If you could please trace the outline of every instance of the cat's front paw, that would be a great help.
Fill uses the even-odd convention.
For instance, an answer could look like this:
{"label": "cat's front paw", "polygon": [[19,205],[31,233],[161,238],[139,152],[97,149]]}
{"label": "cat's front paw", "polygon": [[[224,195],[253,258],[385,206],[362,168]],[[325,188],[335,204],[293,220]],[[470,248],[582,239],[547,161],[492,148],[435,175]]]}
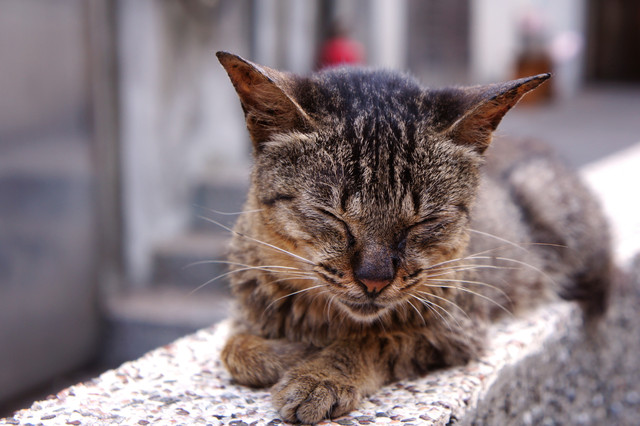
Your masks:
{"label": "cat's front paw", "polygon": [[273,402],[283,419],[290,422],[298,422],[310,424],[314,424],[324,419],[339,417],[355,409],[358,405],[362,397],[361,393],[357,387],[331,378],[321,374],[311,373],[299,375],[288,374],[273,388],[272,393]]}
{"label": "cat's front paw", "polygon": [[238,334],[230,337],[222,351],[221,358],[226,367],[236,382],[240,384],[255,387],[266,387],[275,384],[282,376],[284,371],[298,363],[303,356],[310,351],[304,344],[287,342],[282,340],[266,339],[258,336],[247,334]]}

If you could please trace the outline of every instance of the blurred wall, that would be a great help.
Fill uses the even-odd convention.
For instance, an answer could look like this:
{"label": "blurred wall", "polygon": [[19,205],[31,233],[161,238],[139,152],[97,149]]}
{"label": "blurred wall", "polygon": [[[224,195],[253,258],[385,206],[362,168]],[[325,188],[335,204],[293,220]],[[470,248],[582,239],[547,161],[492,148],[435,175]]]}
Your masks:
{"label": "blurred wall", "polygon": [[553,64],[551,71],[555,74],[554,87],[560,96],[573,96],[584,82],[585,46],[587,35],[586,0],[471,0],[470,67],[472,80],[478,82],[500,81],[513,78],[518,58],[527,46],[526,38],[533,39],[539,49],[549,56]]}
{"label": "blurred wall", "polygon": [[206,174],[225,175],[225,169],[243,168],[250,160],[250,145],[238,99],[215,55],[216,50],[227,50],[264,65],[305,74],[316,68],[317,51],[322,25],[328,25],[332,17],[340,17],[367,48],[369,64],[404,69],[406,61],[405,0],[384,0],[330,1],[323,5],[331,11],[323,23],[319,12],[324,2],[303,2],[290,0],[194,0],[175,2],[156,0],[121,0],[116,3],[119,79],[125,255],[127,277],[134,287],[148,287],[154,249],[159,243],[181,232],[190,219],[193,183]]}
{"label": "blurred wall", "polygon": [[98,317],[96,302],[98,241],[96,235],[93,148],[89,106],[91,102],[88,77],[86,11],[82,0],[4,0],[1,5],[0,24],[0,409],[4,400],[57,375],[82,365],[93,356],[97,337]]}
{"label": "blurred wall", "polygon": [[315,49],[316,39],[319,30],[320,2],[316,1],[278,0],[252,0],[251,5],[251,23],[248,33],[251,39],[251,60],[264,65],[286,69],[293,72],[306,73],[315,67],[316,55]]}
{"label": "blurred wall", "polygon": [[440,86],[466,83],[469,79],[470,49],[470,33],[471,9],[469,0],[449,0],[445,2],[437,0],[409,0],[406,15],[406,26],[408,30],[406,48],[407,66],[410,71],[418,76],[423,83],[432,86]]}
{"label": "blurred wall", "polygon": [[127,276],[138,287],[148,284],[153,249],[161,241],[179,232],[189,220],[191,185],[202,174],[215,169],[231,168],[248,161],[249,142],[245,134],[242,116],[234,91],[215,56],[216,50],[228,50],[247,56],[250,49],[250,2],[245,0],[196,1],[122,0],[117,3],[118,48],[122,160],[122,176]]}
{"label": "blurred wall", "polygon": [[[54,1],[40,5],[32,1],[6,0],[1,3],[0,24],[0,51],[2,58],[0,73],[3,83],[0,95],[0,139],[4,141],[25,135],[85,126],[84,108],[87,102],[86,95],[87,84],[83,52],[84,46],[81,14],[78,1]],[[67,48],[60,48],[63,41],[67,44]]]}

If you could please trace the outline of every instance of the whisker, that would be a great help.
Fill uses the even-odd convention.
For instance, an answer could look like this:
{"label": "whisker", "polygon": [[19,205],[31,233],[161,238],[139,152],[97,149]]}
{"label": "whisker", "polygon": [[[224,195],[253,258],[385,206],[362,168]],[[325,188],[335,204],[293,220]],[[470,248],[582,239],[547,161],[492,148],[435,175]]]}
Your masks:
{"label": "whisker", "polygon": [[518,248],[526,252],[530,252],[523,246],[546,246],[562,248],[567,248],[567,246],[562,244],[551,243],[535,242],[530,242],[516,243],[503,238],[493,234],[473,229],[469,229],[469,231],[474,233],[496,239],[496,240],[504,242],[511,246]]}
{"label": "whisker", "polygon": [[[479,257],[495,251],[500,250],[508,246],[506,245],[496,247],[469,254],[462,257],[451,259],[444,261],[428,266],[425,270],[437,269],[441,266],[457,262],[466,260],[481,259],[481,258],[488,259],[495,259],[496,257],[491,256]],[[509,245],[515,245],[524,250],[527,251],[522,245],[538,245],[542,246],[563,247],[567,247],[565,246],[548,243],[523,243],[519,246],[515,243],[504,240]]]}
{"label": "whisker", "polygon": [[285,298],[289,297],[321,287],[326,287],[326,284],[320,284],[318,285],[306,288],[290,293],[287,294],[274,300],[265,308],[265,312],[268,311],[271,306],[275,303]]}
{"label": "whisker", "polygon": [[252,268],[244,268],[236,270],[235,270],[224,273],[217,276],[211,279],[200,285],[188,293],[188,297],[192,295],[196,292],[208,285],[222,278],[232,274],[234,273],[241,272],[247,270],[254,269]]}
{"label": "whisker", "polygon": [[457,262],[462,261],[466,259],[465,257],[459,257],[461,258],[450,259],[446,261],[438,262],[423,269],[427,270],[431,270],[439,267],[445,265],[455,262]]}
{"label": "whisker", "polygon": [[213,219],[202,216],[197,216],[202,219],[210,222],[240,237],[250,240],[283,253],[300,260],[310,265],[317,266],[315,263],[310,260],[281,248],[276,246],[241,233],[234,230],[228,227]]}
{"label": "whisker", "polygon": [[[236,262],[221,260],[201,260],[190,263],[183,267],[183,269],[198,265],[205,264],[224,264],[237,266],[250,267],[254,267],[252,266],[258,267],[258,265],[252,265],[244,264]],[[262,267],[282,269],[301,270],[300,268],[287,266],[273,265],[259,265]]]}
{"label": "whisker", "polygon": [[249,270],[259,270],[262,268],[258,267],[245,267],[247,268],[243,268],[226,272],[226,273],[221,274],[209,280],[197,287],[195,289],[188,293],[189,296],[206,286],[224,277],[231,275],[235,273],[241,272]]}
{"label": "whisker", "polygon": [[194,207],[208,211],[214,213],[214,214],[230,216],[236,215],[240,215],[246,213],[254,213],[263,211],[265,209],[244,210],[245,211],[231,212],[224,212],[209,208],[201,205],[195,204],[194,203]]}
{"label": "whisker", "polygon": [[465,260],[472,259],[476,256],[484,255],[493,251],[500,250],[506,246],[499,246],[501,247],[496,247],[478,252],[461,257],[447,260],[428,266],[425,270],[429,270],[438,268],[441,266],[456,262],[464,261]]}
{"label": "whisker", "polygon": [[410,300],[406,300],[407,303],[415,310],[418,315],[419,319],[420,317],[422,321],[425,326],[427,325],[424,316]]}
{"label": "whisker", "polygon": [[526,262],[515,259],[502,257],[478,257],[478,259],[491,259],[500,260],[508,262],[512,262],[529,268],[539,273],[548,280],[555,285],[557,285],[554,279],[549,276],[549,275],[539,268]]}
{"label": "whisker", "polygon": [[509,245],[529,253],[529,250],[528,250],[521,245],[517,243],[508,240],[493,234],[473,229],[469,229],[470,232],[480,235],[492,238],[499,241],[503,242]]}
{"label": "whisker", "polygon": [[251,267],[243,268],[243,270],[257,270],[261,271],[268,272],[274,275],[283,275],[291,277],[314,277],[316,276],[312,273],[301,271],[276,270],[258,266],[256,267]]}
{"label": "whisker", "polygon": [[334,300],[337,296],[336,295],[332,295],[329,299],[328,303],[325,306],[325,314],[328,322],[331,319],[330,314],[331,308]]}
{"label": "whisker", "polygon": [[317,278],[313,277],[301,276],[290,276],[288,277],[280,278],[276,280],[272,280],[268,282],[269,284],[276,283],[293,280],[308,280],[317,281]]}
{"label": "whisker", "polygon": [[[469,293],[473,295],[481,298],[495,305],[511,316],[513,316],[512,312],[511,312],[506,308],[502,305],[491,298],[487,296],[464,287],[456,286],[443,285],[439,285],[423,284],[424,286],[438,288],[448,288],[455,289]],[[420,293],[424,293],[429,294],[431,293],[418,291]]]}
{"label": "whisker", "polygon": [[[516,270],[520,268],[495,265],[473,264],[464,264],[445,268],[441,268],[434,271],[435,272],[443,272],[438,274],[431,274],[426,277],[430,277],[428,278],[446,275],[452,272],[458,272],[477,269],[488,269],[511,270]],[[445,273],[444,271],[449,271]]]}
{"label": "whisker", "polygon": [[459,305],[452,301],[448,299],[431,293],[425,292],[420,292],[420,293],[446,302],[454,306],[468,318],[471,319],[464,309],[462,309]]}
{"label": "whisker", "polygon": [[[203,288],[208,285],[220,279],[233,274],[245,271],[252,270],[264,270],[264,268],[259,266],[248,266],[246,267],[226,272],[215,277],[211,279],[200,285],[188,293],[189,296]],[[295,272],[273,271],[269,271],[268,272],[278,273],[301,274],[305,274],[302,272]],[[307,276],[306,274],[302,276]]]}
{"label": "whisker", "polygon": [[181,268],[184,269],[199,265],[206,264],[223,264],[235,266],[240,266],[246,268],[251,268],[267,272],[276,273],[283,273],[287,272],[312,276],[313,273],[305,271],[299,268],[286,266],[274,265],[249,265],[235,262],[214,260],[204,260],[200,261],[193,262]]}
{"label": "whisker", "polygon": [[467,280],[453,279],[437,279],[436,282],[449,282],[460,283],[485,286],[492,289],[498,292],[510,301],[511,301],[510,297],[508,296],[506,292],[498,287],[484,282],[478,281]]}
{"label": "whisker", "polygon": [[[437,307],[450,316],[457,322],[454,316],[444,308],[436,303],[430,301],[419,297],[413,294],[409,295],[421,302],[422,305],[426,307],[432,312],[438,316],[451,331],[453,330],[450,324],[443,315],[438,312],[435,308]],[[461,325],[458,323],[458,328]]]}
{"label": "whisker", "polygon": [[329,291],[325,289],[322,290],[318,292],[314,295],[313,296],[310,303],[315,303],[319,297],[325,297],[323,296],[329,292]]}
{"label": "whisker", "polygon": [[[453,314],[436,303],[427,300],[423,298],[416,298],[424,303],[428,303],[441,309],[451,317],[455,322],[458,328],[461,329],[463,328],[457,318]],[[471,320],[470,316],[458,305],[451,301],[447,299],[430,293],[424,293],[428,296],[437,298],[447,302],[454,305],[458,309],[465,315],[467,319]],[[470,338],[467,333],[463,333],[461,336],[466,342],[470,343]],[[451,326],[445,320],[445,323],[450,330],[452,330]]]}
{"label": "whisker", "polygon": [[384,323],[383,316],[387,316],[386,312],[381,315],[376,316],[375,320],[376,320],[382,329],[383,333],[387,333]]}

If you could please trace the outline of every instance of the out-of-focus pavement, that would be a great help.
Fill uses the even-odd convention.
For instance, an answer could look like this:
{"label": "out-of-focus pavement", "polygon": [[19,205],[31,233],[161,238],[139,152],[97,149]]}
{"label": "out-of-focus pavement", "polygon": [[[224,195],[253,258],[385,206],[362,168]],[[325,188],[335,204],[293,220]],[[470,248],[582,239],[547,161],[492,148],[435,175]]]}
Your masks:
{"label": "out-of-focus pavement", "polygon": [[523,102],[509,112],[500,125],[498,133],[502,135],[529,137],[539,139],[553,145],[571,165],[579,167],[635,144],[640,144],[640,85],[632,86],[618,85],[620,86],[597,86],[585,88],[573,98],[554,100],[547,103],[532,105]]}
{"label": "out-of-focus pavement", "polygon": [[628,266],[635,255],[640,254],[640,198],[638,194],[638,185],[640,181],[640,143],[616,152],[594,163],[589,164],[581,169],[582,176],[600,199],[605,212],[608,215],[614,244],[616,260],[618,264],[624,267]]}

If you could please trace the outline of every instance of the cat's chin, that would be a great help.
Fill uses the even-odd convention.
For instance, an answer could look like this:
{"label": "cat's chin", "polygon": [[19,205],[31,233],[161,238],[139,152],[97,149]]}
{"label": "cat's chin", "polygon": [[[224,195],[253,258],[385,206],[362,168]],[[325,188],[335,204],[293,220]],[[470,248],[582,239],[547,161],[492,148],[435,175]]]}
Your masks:
{"label": "cat's chin", "polygon": [[383,313],[387,311],[388,307],[383,305],[371,302],[362,303],[340,300],[340,306],[353,318],[365,322],[370,322],[380,317]]}

